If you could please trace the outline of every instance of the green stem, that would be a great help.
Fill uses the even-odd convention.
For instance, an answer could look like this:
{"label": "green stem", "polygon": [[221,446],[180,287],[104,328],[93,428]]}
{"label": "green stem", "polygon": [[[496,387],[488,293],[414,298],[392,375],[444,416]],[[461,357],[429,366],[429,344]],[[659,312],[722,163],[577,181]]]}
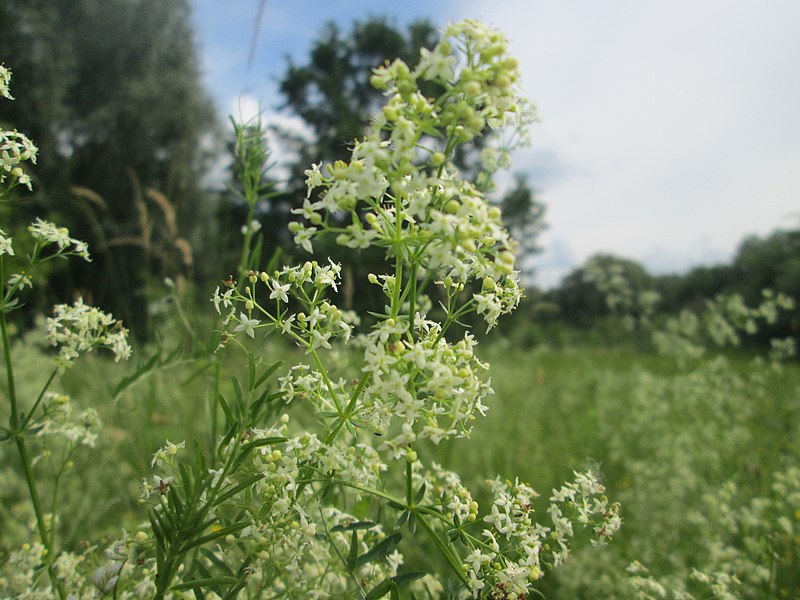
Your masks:
{"label": "green stem", "polygon": [[[15,442],[17,447],[35,515],[37,526],[42,543],[46,551],[45,558],[52,587],[57,591],[60,598],[65,598],[65,591],[56,576],[53,567],[55,552],[50,543],[43,511],[41,507],[41,502],[32,468],[32,463],[24,440],[19,431],[20,417],[17,401],[12,359],[6,314],[0,311],[0,333],[2,340],[8,392],[10,407],[10,429],[16,433]],[[0,277],[4,276],[4,261],[0,260]]]}
{"label": "green stem", "polygon": [[391,318],[397,318],[400,311],[400,303],[402,283],[403,273],[403,266],[399,249],[396,249],[395,262],[395,283],[392,302],[391,313]]}
{"label": "green stem", "polygon": [[29,410],[22,423],[19,427],[19,431],[22,432],[26,430],[35,412],[58,372],[58,369],[54,369],[39,394],[31,409]]}
{"label": "green stem", "polygon": [[4,312],[0,312],[0,331],[2,336],[2,340],[7,383],[10,406],[10,428],[15,432],[19,424],[19,417],[16,397],[15,384],[11,355],[10,342],[6,317]]}
{"label": "green stem", "polygon": [[468,584],[468,580],[462,569],[460,564],[447,545],[424,518],[417,513],[417,521],[424,528],[448,563],[459,578],[464,584]]}
{"label": "green stem", "polygon": [[31,461],[29,456],[23,439],[18,436],[15,440],[22,464],[24,473],[36,519],[37,527],[41,540],[46,552],[44,557],[53,590],[57,590],[59,598],[64,599],[66,596],[62,583],[58,580],[54,571],[55,552],[49,541],[50,537],[47,530],[44,514],[41,507],[41,503],[31,465]]}
{"label": "green stem", "polygon": [[329,392],[339,414],[339,415],[343,415],[343,410],[341,404],[330,380],[327,374],[327,372],[315,348],[309,351],[314,358],[324,382]]}

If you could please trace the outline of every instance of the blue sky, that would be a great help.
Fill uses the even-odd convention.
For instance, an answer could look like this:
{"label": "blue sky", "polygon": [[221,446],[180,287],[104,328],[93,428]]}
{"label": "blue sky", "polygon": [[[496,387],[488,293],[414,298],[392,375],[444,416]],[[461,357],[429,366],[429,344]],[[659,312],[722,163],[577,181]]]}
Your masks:
{"label": "blue sky", "polygon": [[240,110],[250,115],[261,104],[270,120],[292,125],[292,117],[278,113],[277,81],[289,55],[300,63],[327,20],[336,20],[346,30],[354,20],[382,14],[400,26],[421,17],[439,24],[466,17],[479,18],[505,31],[520,62],[526,94],[536,103],[541,121],[533,130],[533,146],[516,156],[513,170],[528,173],[546,205],[549,229],[542,240],[546,250],[537,260],[537,282],[548,286],[595,252],[611,252],[643,262],[653,272],[667,272],[728,260],[745,234],[766,234],[777,228],[797,226],[800,215],[800,23],[800,2],[793,0],[620,1],[603,2],[519,0],[405,1],[265,2],[253,58],[249,61],[260,0],[192,0],[204,76],[223,115]]}

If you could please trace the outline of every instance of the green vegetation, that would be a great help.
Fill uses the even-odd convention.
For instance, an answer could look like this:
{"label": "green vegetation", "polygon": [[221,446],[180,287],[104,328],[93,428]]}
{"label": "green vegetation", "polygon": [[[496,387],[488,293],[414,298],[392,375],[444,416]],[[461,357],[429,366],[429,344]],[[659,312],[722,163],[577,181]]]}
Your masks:
{"label": "green vegetation", "polygon": [[[208,108],[197,84],[184,3],[61,2],[15,10],[0,0],[0,14],[9,15],[15,51],[56,40],[37,36],[65,16],[66,60],[53,66],[29,57],[31,70],[53,67],[59,82],[27,123],[43,137],[42,156],[24,134],[0,128],[0,200],[4,209],[0,241],[0,327],[3,371],[0,414],[0,596],[35,598],[308,598],[531,598],[791,598],[800,595],[800,367],[796,364],[799,231],[785,231],[745,241],[732,264],[672,278],[655,278],[631,260],[596,255],[548,294],[532,290],[518,314],[505,318],[522,300],[514,252],[534,254],[544,211],[523,176],[509,194],[490,203],[491,180],[520,138],[500,134],[503,125],[523,134],[528,121],[516,90],[517,62],[507,55],[503,35],[471,20],[450,26],[441,40],[427,24],[414,24],[405,35],[380,20],[357,24],[349,35],[330,27],[315,47],[308,66],[291,65],[282,84],[290,105],[314,127],[318,139],[300,152],[326,164],[296,165],[296,188],[276,196],[268,171],[269,154],[260,123],[234,124],[234,195],[215,207],[234,231],[208,243],[223,248],[213,286],[191,276],[191,225],[182,219],[190,190],[199,190],[200,122],[184,123],[184,105],[164,98],[150,136],[129,147],[119,140],[141,121],[124,109],[137,94],[157,93],[159,79],[136,81],[119,69],[122,95],[94,106],[79,88],[89,61],[115,53],[87,28],[96,8],[122,28],[143,24],[146,34],[125,48],[131,61],[158,62],[158,47],[175,53],[171,93],[199,109]],[[119,361],[132,355],[123,323],[80,300],[38,310],[79,287],[69,277],[114,265],[112,246],[139,246],[148,260],[88,291],[124,313],[141,336],[130,365],[90,351],[105,348]],[[26,215],[48,207],[47,195],[71,194],[120,217],[121,243],[94,212],[97,256],[64,228]],[[71,154],[42,167],[40,179],[33,164],[62,152],[49,134],[71,122]],[[282,233],[257,221],[280,213],[296,217]],[[11,73],[0,65],[0,96],[9,101]],[[41,283],[68,281],[51,299]],[[44,193],[28,206],[20,201],[41,185]],[[393,58],[367,75],[377,56]]]}

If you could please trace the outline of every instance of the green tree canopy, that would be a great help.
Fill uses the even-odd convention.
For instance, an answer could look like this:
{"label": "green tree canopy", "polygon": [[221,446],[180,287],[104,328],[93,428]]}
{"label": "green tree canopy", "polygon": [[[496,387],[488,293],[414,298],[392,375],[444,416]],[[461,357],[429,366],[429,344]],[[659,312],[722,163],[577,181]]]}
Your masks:
{"label": "green tree canopy", "polygon": [[[14,71],[14,93],[18,101],[1,107],[0,120],[28,133],[40,147],[41,157],[36,173],[37,204],[92,245],[95,263],[62,284],[61,295],[89,294],[94,302],[114,311],[134,327],[143,325],[145,305],[144,282],[146,269],[170,260],[185,270],[191,266],[189,246],[174,247],[174,238],[185,235],[196,220],[202,195],[204,141],[216,128],[213,106],[202,86],[191,26],[189,0],[165,2],[158,0],[49,0],[0,0],[0,59]],[[163,232],[164,252],[158,254],[154,243]]]}

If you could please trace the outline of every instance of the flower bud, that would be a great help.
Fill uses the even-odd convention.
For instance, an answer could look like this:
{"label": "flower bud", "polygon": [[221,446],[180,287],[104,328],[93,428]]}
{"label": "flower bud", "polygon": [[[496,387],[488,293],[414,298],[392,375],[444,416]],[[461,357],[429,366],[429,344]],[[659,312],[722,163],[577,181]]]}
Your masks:
{"label": "flower bud", "polygon": [[460,202],[455,199],[451,199],[445,204],[444,208],[445,212],[452,215],[456,214],[461,206]]}
{"label": "flower bud", "polygon": [[446,160],[445,154],[441,152],[434,152],[431,157],[431,163],[434,167],[438,167],[444,164]]}
{"label": "flower bud", "polygon": [[475,96],[479,95],[482,91],[482,87],[479,81],[472,80],[468,81],[464,84],[464,92],[469,96]]}

